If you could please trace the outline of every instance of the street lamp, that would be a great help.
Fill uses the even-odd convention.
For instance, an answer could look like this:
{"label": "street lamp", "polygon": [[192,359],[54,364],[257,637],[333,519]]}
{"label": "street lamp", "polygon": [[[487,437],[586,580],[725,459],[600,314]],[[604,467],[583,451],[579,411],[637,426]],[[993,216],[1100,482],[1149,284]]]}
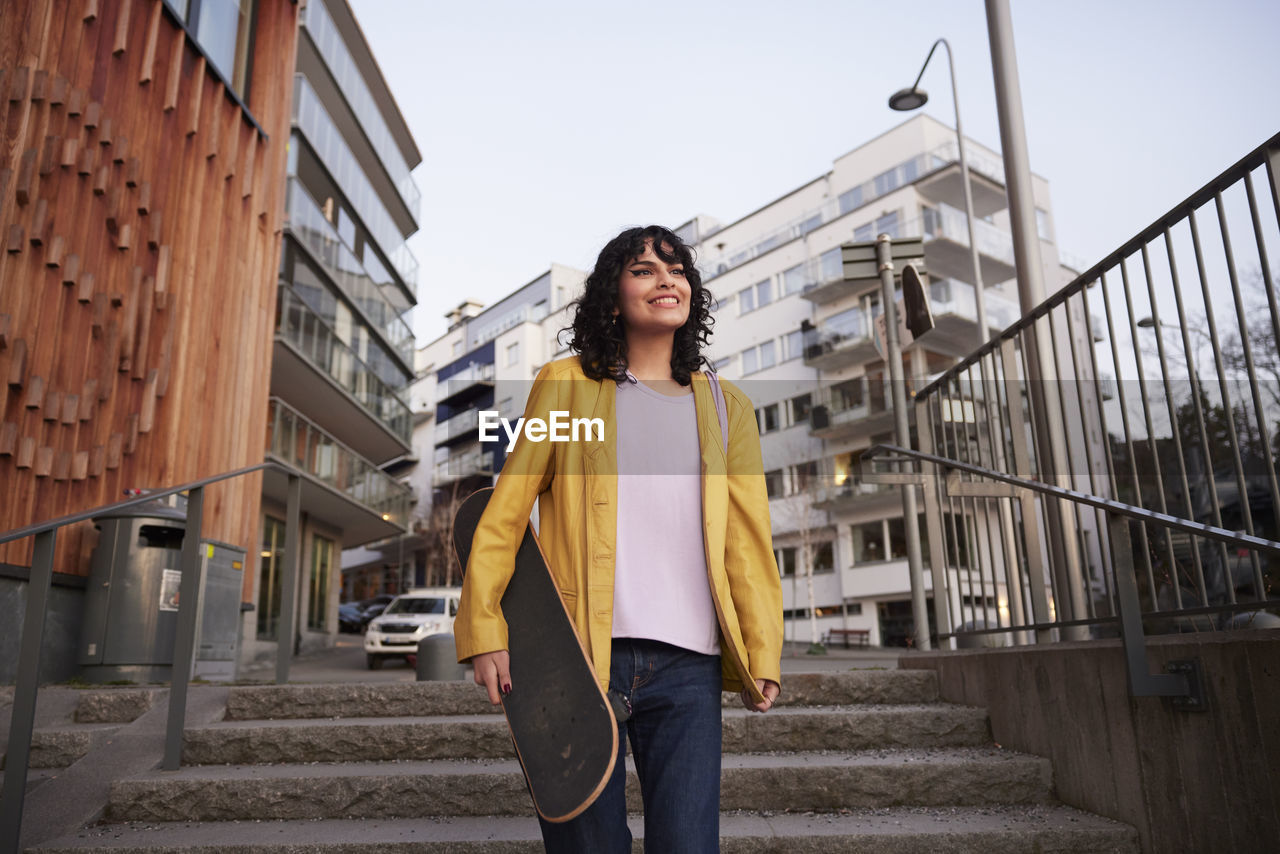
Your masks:
{"label": "street lamp", "polygon": [[977,321],[979,329],[978,347],[987,342],[990,333],[987,321],[984,288],[980,267],[979,255],[974,233],[974,213],[971,187],[960,114],[954,67],[951,48],[945,38],[940,38],[934,43],[916,80],[910,88],[900,90],[891,96],[888,103],[890,108],[897,111],[911,111],[924,106],[929,97],[918,85],[938,45],[943,45],[947,52],[953,98],[958,149],[964,195],[970,251],[974,280]]}

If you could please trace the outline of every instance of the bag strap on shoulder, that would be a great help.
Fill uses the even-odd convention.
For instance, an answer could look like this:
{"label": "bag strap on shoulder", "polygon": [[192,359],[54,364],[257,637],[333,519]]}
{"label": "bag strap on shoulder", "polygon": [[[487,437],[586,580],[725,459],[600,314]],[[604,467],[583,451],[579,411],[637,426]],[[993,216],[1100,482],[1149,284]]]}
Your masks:
{"label": "bag strap on shoulder", "polygon": [[728,426],[727,409],[723,393],[717,373],[713,371],[707,371],[706,375],[709,380],[719,422],[723,448],[727,456],[728,432]]}

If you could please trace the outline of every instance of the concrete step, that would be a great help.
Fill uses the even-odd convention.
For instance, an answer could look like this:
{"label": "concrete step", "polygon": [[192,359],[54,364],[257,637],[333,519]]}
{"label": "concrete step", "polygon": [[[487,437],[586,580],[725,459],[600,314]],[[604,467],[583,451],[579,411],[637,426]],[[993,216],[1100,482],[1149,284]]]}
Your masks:
{"label": "concrete step", "polygon": [[[33,730],[28,764],[29,768],[67,768],[97,747],[106,744],[114,734],[122,728],[123,724],[82,724]],[[7,765],[7,753],[0,762],[0,767]]]}
{"label": "concrete step", "polygon": [[[359,818],[409,818],[433,816],[527,815],[531,807],[522,773],[514,760],[484,759],[272,765],[192,766],[173,772],[152,772],[112,783],[106,817],[112,821],[182,821]],[[844,808],[907,806],[966,806],[1047,803],[1052,800],[1052,773],[1047,759],[990,748],[958,748],[724,755],[721,805],[724,810],[838,810]],[[633,767],[628,759],[628,799],[638,809],[640,802]]]}
{"label": "concrete step", "polygon": [[[1136,854],[1140,851],[1136,831],[1126,825],[1066,807],[1037,805],[1026,807],[975,807],[862,809],[833,814],[726,813],[720,819],[722,854],[915,854],[922,851],[957,854]],[[537,820],[527,817],[427,817],[411,819],[100,824],[31,849],[34,854],[97,850],[126,854],[363,854],[374,851],[389,854],[513,854],[542,852]],[[642,852],[643,821],[634,817],[628,822],[635,840],[632,851]]]}
{"label": "concrete step", "polygon": [[[189,728],[185,731],[183,763],[190,765],[453,759],[515,758],[506,721],[494,714],[424,718],[354,718],[296,721],[226,721],[199,728]],[[942,704],[910,706],[781,707],[764,716],[730,708],[723,713],[723,748],[726,753],[789,750],[862,750],[871,748],[977,746],[991,743],[987,715],[984,709]]]}
{"label": "concrete step", "polygon": [[[469,681],[451,682],[360,683],[270,686],[237,686],[230,689],[226,713],[227,720],[249,720],[396,717],[498,714],[500,710],[490,705],[483,689]],[[938,701],[936,673],[925,670],[860,671],[840,673],[800,674],[786,676],[778,706],[884,704],[924,704]],[[725,706],[741,706],[736,695],[725,694]]]}

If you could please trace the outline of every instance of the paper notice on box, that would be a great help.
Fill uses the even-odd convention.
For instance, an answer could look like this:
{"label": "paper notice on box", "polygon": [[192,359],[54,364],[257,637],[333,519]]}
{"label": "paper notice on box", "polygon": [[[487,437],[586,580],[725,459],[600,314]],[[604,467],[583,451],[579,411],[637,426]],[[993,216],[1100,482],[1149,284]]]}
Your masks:
{"label": "paper notice on box", "polygon": [[181,571],[170,569],[163,569],[159,603],[159,611],[178,611],[179,595],[181,576]]}

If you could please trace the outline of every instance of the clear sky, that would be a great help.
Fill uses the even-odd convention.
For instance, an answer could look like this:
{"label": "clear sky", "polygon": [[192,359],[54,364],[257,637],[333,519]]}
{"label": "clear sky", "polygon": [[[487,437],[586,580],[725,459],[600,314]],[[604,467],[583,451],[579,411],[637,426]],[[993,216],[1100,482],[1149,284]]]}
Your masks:
{"label": "clear sky", "polygon": [[[984,4],[979,0],[740,2],[443,2],[439,0],[349,0],[425,158],[414,174],[423,192],[420,232],[409,242],[422,267],[413,327],[422,346],[445,331],[444,312],[468,297],[488,304],[540,275],[553,261],[588,270],[602,244],[625,226],[655,222],[675,226],[702,212],[728,223],[827,171],[836,157],[907,118],[887,108],[887,95],[912,83],[934,39],[946,36],[954,50],[965,133],[992,148],[1000,149]],[[1049,180],[1060,249],[1088,264],[1099,259],[1280,129],[1280,0],[1012,0],[1012,12],[1031,167]],[[932,96],[924,110],[953,125],[952,99],[941,49],[920,83]]]}

